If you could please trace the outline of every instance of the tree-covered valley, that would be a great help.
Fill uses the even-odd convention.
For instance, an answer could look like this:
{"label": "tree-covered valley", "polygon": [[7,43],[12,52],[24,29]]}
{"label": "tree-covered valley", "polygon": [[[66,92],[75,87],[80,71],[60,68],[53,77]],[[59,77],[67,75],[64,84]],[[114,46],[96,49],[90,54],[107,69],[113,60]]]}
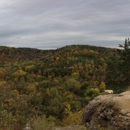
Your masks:
{"label": "tree-covered valley", "polygon": [[[42,125],[47,128],[55,126],[67,126],[75,124],[79,124],[81,121],[82,112],[87,103],[95,97],[101,94],[104,94],[104,89],[110,89],[114,90],[114,93],[119,93],[126,90],[129,83],[127,76],[130,70],[127,65],[124,69],[123,63],[128,62],[129,56],[128,58],[129,48],[126,54],[126,51],[118,49],[100,47],[85,45],[70,45],[72,46],[67,46],[53,50],[41,50],[29,48],[17,48],[1,46],[0,49],[0,129],[7,130],[22,130],[27,122],[31,124],[32,129],[36,130],[36,127]],[[126,61],[123,59],[127,58]]]}

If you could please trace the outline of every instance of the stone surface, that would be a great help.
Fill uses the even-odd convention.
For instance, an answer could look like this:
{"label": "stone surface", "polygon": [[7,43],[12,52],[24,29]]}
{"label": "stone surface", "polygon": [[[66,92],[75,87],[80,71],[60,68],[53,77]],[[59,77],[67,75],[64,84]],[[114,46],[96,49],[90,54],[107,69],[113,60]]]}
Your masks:
{"label": "stone surface", "polygon": [[101,95],[95,98],[91,101],[89,103],[85,108],[83,115],[83,124],[86,125],[87,129],[90,130],[98,130],[105,128],[105,130],[130,130],[130,91],[127,91],[120,94],[115,94]]}
{"label": "stone surface", "polygon": [[77,125],[73,126],[69,126],[60,128],[56,128],[55,130],[86,130],[86,128],[82,125]]}

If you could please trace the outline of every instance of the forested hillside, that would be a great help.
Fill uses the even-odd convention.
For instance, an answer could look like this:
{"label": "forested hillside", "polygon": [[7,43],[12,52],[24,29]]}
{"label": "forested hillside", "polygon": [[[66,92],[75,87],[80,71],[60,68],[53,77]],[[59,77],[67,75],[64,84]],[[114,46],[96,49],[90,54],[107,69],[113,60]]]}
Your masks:
{"label": "forested hillside", "polygon": [[118,93],[125,90],[127,86],[125,76],[124,78],[118,65],[122,63],[120,59],[119,50],[115,49],[99,47],[92,46],[86,45],[71,45],[73,46],[68,46],[54,50],[42,50],[27,48],[17,48],[0,46],[0,51],[0,114],[0,129],[10,128],[17,130],[21,130],[27,122],[31,122],[34,129],[36,126],[36,122],[44,121],[50,125],[58,125],[65,126],[79,123],[81,114],[84,107],[88,102],[96,96],[102,93],[106,89],[113,89],[115,93]]}

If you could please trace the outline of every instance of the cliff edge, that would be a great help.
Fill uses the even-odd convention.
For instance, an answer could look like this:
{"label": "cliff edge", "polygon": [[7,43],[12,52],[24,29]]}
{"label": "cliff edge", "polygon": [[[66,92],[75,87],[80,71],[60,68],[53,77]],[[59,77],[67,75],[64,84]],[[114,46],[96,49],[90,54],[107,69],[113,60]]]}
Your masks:
{"label": "cliff edge", "polygon": [[85,108],[83,115],[83,123],[87,128],[89,130],[103,130],[101,129],[110,130],[130,130],[130,91],[127,91],[120,94],[115,94],[101,95],[95,98],[91,101],[89,103]]}

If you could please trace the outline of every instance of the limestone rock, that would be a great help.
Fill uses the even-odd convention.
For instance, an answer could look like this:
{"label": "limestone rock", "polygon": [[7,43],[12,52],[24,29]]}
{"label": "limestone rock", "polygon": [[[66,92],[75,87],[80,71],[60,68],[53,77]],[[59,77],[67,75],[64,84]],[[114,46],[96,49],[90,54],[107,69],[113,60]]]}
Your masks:
{"label": "limestone rock", "polygon": [[130,91],[126,91],[126,92],[119,94],[115,94],[101,95],[95,98],[91,101],[89,103],[86,107],[83,114],[83,124],[86,125],[87,129],[90,130],[98,130],[102,129],[109,130],[130,130]]}

